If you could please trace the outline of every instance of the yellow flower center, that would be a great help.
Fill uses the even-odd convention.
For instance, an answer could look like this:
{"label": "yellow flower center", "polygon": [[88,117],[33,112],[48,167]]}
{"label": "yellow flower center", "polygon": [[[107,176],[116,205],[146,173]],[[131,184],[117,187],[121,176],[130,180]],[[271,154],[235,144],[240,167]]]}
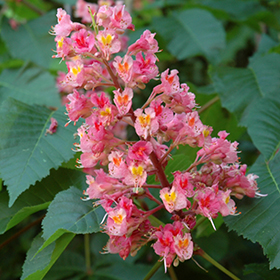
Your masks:
{"label": "yellow flower center", "polygon": [[106,107],[105,110],[101,111],[100,114],[102,117],[110,116],[111,114],[111,108],[110,107]]}
{"label": "yellow flower center", "polygon": [[173,203],[176,199],[176,194],[173,190],[170,194],[168,193],[167,193],[164,195],[165,199],[167,202],[168,203]]}
{"label": "yellow flower center", "polygon": [[123,220],[123,216],[120,214],[117,215],[112,217],[112,218],[116,224],[121,224]]}
{"label": "yellow flower center", "polygon": [[110,45],[113,38],[111,34],[108,34],[106,37],[106,39],[103,35],[101,38],[102,43],[105,47],[106,46]]}
{"label": "yellow flower center", "polygon": [[77,76],[77,74],[81,72],[81,69],[78,65],[76,69],[76,67],[72,67],[71,70],[72,73],[76,76]]}
{"label": "yellow flower center", "polygon": [[133,175],[138,176],[142,176],[143,172],[143,168],[140,164],[138,167],[132,167],[131,171]]}
{"label": "yellow flower center", "polygon": [[147,115],[145,116],[142,115],[138,117],[140,123],[142,127],[146,127],[150,125],[151,120],[150,115]]}

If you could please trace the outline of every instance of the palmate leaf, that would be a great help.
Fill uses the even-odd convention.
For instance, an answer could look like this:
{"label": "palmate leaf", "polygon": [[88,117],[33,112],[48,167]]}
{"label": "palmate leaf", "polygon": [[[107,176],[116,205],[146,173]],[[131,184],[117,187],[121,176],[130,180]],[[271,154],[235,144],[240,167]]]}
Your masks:
{"label": "palmate leaf", "polygon": [[226,107],[230,112],[234,112],[243,125],[247,124],[246,119],[250,111],[255,105],[257,101],[264,97],[272,97],[277,96],[280,85],[280,55],[275,53],[262,56],[258,56],[251,60],[248,68],[239,68],[219,67],[210,71],[210,75],[213,81],[214,86],[221,99],[223,107]]}
{"label": "palmate leaf", "polygon": [[168,49],[176,58],[180,60],[197,55],[203,55],[211,62],[216,62],[220,59],[219,57],[221,52],[225,47],[225,32],[221,23],[216,19],[208,11],[197,9],[191,9],[180,12],[174,12],[172,15],[165,18],[155,18],[153,21],[153,28],[169,42]]}
{"label": "palmate leaf", "polygon": [[47,72],[37,67],[27,68],[28,64],[22,68],[14,70],[7,69],[2,72],[0,76],[0,103],[2,103],[7,97],[11,97],[31,105],[35,104],[49,106],[59,106],[61,103],[56,87],[54,77]]}
{"label": "palmate leaf", "polygon": [[264,252],[268,257],[270,261],[270,268],[280,268],[280,187],[280,175],[279,171],[280,167],[280,154],[278,153],[274,158],[269,161],[265,161],[261,155],[249,172],[259,175],[258,183],[261,193],[267,194],[267,197],[256,199],[246,199],[238,209],[241,213],[241,215],[225,218],[225,221],[230,230],[234,229],[240,235],[254,242],[259,242],[263,248]]}
{"label": "palmate leaf", "polygon": [[248,116],[246,123],[248,127],[248,132],[252,139],[254,144],[264,156],[266,160],[271,159],[278,150],[280,145],[280,95],[278,94],[271,99],[265,98],[260,99],[251,110]]}
{"label": "palmate leaf", "polygon": [[[74,139],[73,134],[77,129],[71,125],[64,127],[66,120],[64,113],[64,108],[61,108],[57,111],[52,111],[44,107],[36,106],[30,106],[13,99],[7,99],[0,108],[0,123],[1,127],[0,150],[0,174],[8,190],[10,197],[9,207],[11,206],[19,195],[37,181],[47,176],[51,168],[58,168],[62,162],[68,161],[74,155],[72,150]],[[58,122],[57,133],[45,135],[46,131],[50,124],[50,117],[55,118]]]}
{"label": "palmate leaf", "polygon": [[72,277],[70,276],[76,275],[80,276],[81,279],[85,279],[86,273],[86,262],[84,256],[76,252],[72,251],[65,250],[58,260],[46,275],[43,280],[52,280],[69,279],[66,277]]}
{"label": "palmate leaf", "polygon": [[35,238],[32,243],[31,247],[27,253],[27,257],[23,266],[23,273],[20,280],[39,280],[43,279],[46,274],[50,269],[74,237],[76,235],[72,233],[66,233],[55,242],[37,254],[38,250],[42,245],[44,240],[40,235]]}
{"label": "palmate leaf", "polygon": [[[110,266],[108,267],[101,267],[95,271],[95,275],[92,277],[88,279],[93,280],[105,280],[103,279],[110,280],[120,280],[127,279],[140,280],[145,279],[145,277],[148,273],[152,267],[147,265],[139,264],[131,264],[127,262],[123,261],[119,260],[121,261],[112,261]],[[164,271],[163,266],[162,268],[158,270],[152,278],[154,280],[165,280],[170,279],[168,275],[164,273]]]}
{"label": "palmate leaf", "polygon": [[49,176],[38,182],[20,195],[12,207],[8,206],[9,197],[6,191],[1,193],[0,198],[0,235],[19,223],[24,219],[30,215],[36,212],[47,208],[57,193],[68,188],[72,185],[74,185],[80,189],[85,189],[86,185],[85,180],[85,174],[79,171],[73,170],[69,170],[64,168],[60,168],[57,170],[52,169]]}
{"label": "palmate leaf", "polygon": [[48,209],[48,211],[42,223],[43,233],[42,237],[47,241],[44,244],[43,248],[49,245],[66,232],[71,232],[77,234],[83,234],[96,232],[100,231],[100,223],[105,214],[103,208],[99,207],[93,207],[92,201],[85,201],[81,200],[82,194],[81,190],[74,187],[72,187],[69,189],[61,192],[57,194]]}
{"label": "palmate leaf", "polygon": [[7,46],[11,54],[15,58],[19,58],[25,60],[29,60],[45,68],[49,68],[52,58],[53,53],[52,51],[55,47],[54,37],[49,34],[50,28],[56,24],[56,20],[55,11],[50,11],[50,12],[34,20],[30,21],[25,24],[21,25],[15,30],[12,29],[7,20],[4,21],[1,27],[1,35]]}
{"label": "palmate leaf", "polygon": [[271,280],[280,279],[280,270],[272,269],[274,270],[269,270],[268,264],[266,263],[255,263],[253,264],[245,265],[244,275],[245,273],[245,275],[254,273],[262,277],[262,279]]}

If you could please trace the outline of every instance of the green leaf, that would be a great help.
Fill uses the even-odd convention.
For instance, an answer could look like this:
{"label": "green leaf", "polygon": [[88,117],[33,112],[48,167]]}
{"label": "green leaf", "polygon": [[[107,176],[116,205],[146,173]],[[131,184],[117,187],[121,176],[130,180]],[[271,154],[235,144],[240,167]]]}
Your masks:
{"label": "green leaf", "polygon": [[60,3],[64,4],[75,5],[77,1],[75,0],[54,0],[54,2]]}
{"label": "green leaf", "polygon": [[104,215],[104,211],[102,207],[93,207],[92,201],[84,201],[80,199],[83,195],[81,191],[76,188],[72,187],[69,189],[61,192],[57,194],[48,209],[48,211],[42,223],[43,230],[43,234],[42,236],[46,241],[43,248],[49,245],[66,232],[72,232],[76,234],[83,234],[96,232],[100,231],[100,223]]}
{"label": "green leaf", "polygon": [[8,201],[9,199],[7,191],[1,193],[0,198],[0,235],[19,223],[27,217],[32,214],[39,211],[47,208],[54,197],[57,193],[70,187],[70,185],[74,185],[80,189],[85,189],[85,174],[79,171],[64,169],[65,168],[60,168],[57,170],[52,169],[49,176],[45,178],[41,181],[36,183],[36,185],[31,187],[20,195],[12,207],[8,207]]}
{"label": "green leaf", "polygon": [[234,112],[241,121],[241,124],[246,124],[246,118],[251,109],[255,106],[256,102],[262,98],[276,95],[280,86],[280,55],[274,53],[261,57],[257,57],[251,60],[248,68],[244,69],[239,68],[219,67],[210,71],[210,75],[213,81],[214,86],[221,99],[223,107],[226,107],[230,112]]}
{"label": "green leaf", "polygon": [[22,67],[24,68],[14,70],[12,69],[7,69],[2,72],[0,76],[0,103],[4,101],[7,97],[11,97],[31,105],[35,104],[49,106],[59,106],[61,103],[58,92],[56,88],[54,77],[47,72],[35,67],[26,69],[26,67]]}
{"label": "green leaf", "polygon": [[264,252],[268,257],[270,261],[270,269],[275,267],[280,269],[280,218],[279,214],[280,210],[280,175],[279,171],[280,165],[280,154],[278,153],[271,161],[265,161],[261,155],[249,172],[259,175],[258,184],[261,194],[267,194],[267,196],[258,199],[256,198],[244,199],[242,203],[238,203],[237,211],[241,212],[239,216],[234,216],[223,218],[230,230],[235,230],[239,235],[243,235],[243,237],[249,239],[253,242],[259,242],[263,248]]}
{"label": "green leaf", "polygon": [[[210,221],[209,220],[204,218],[204,217],[199,218],[204,220],[197,228],[196,233],[195,231],[195,236],[196,238],[207,237],[216,232],[214,230],[212,225]],[[223,223],[223,218],[219,213],[218,217],[213,220],[213,221],[215,225],[217,231],[221,226]],[[199,223],[199,219],[197,222]]]}
{"label": "green leaf", "polygon": [[58,258],[62,253],[74,237],[76,235],[72,233],[66,233],[57,240],[57,241],[38,253],[37,254],[38,249],[43,245],[44,240],[41,236],[37,236],[32,243],[31,247],[27,253],[27,257],[23,266],[23,272],[21,280],[39,280],[43,279],[46,274],[50,269]]}
{"label": "green leaf", "polygon": [[7,46],[12,56],[16,58],[20,58],[24,60],[29,60],[45,68],[49,68],[52,58],[53,53],[52,51],[55,47],[54,37],[49,34],[50,28],[56,24],[56,20],[55,11],[50,11],[44,15],[34,20],[30,21],[25,24],[19,26],[16,30],[12,29],[8,22],[5,20],[1,27],[1,35]]}
{"label": "green leaf", "polygon": [[254,144],[264,156],[266,160],[270,160],[278,150],[280,145],[280,96],[277,94],[273,100],[265,98],[260,99],[251,110],[246,122],[248,128],[248,132],[252,139]]}
{"label": "green leaf", "polygon": [[271,270],[269,269],[268,264],[264,263],[256,263],[252,264],[246,265],[245,266],[244,274],[246,275],[254,273],[262,277],[262,279],[271,280],[280,279],[280,271],[275,269]]}
{"label": "green leaf", "polygon": [[198,55],[203,55],[211,62],[217,62],[220,58],[220,53],[225,47],[225,32],[221,23],[221,22],[214,18],[211,13],[204,10],[196,9],[190,9],[179,12],[174,12],[172,15],[165,18],[155,18],[153,21],[153,26],[156,31],[169,41],[168,50],[179,60]]}
{"label": "green leaf", "polygon": [[199,3],[210,8],[214,10],[218,10],[222,11],[226,13],[233,19],[240,20],[242,21],[248,19],[248,17],[252,16],[258,13],[266,11],[266,10],[259,2],[255,1],[247,0],[249,1],[231,0],[200,0]]}
{"label": "green leaf", "polygon": [[248,41],[254,37],[254,31],[248,27],[243,25],[237,25],[227,32],[227,42],[226,47],[223,52],[222,55],[222,59],[221,59],[223,63],[232,62],[234,62],[236,55],[238,51],[243,49],[247,47]]}
{"label": "green leaf", "polygon": [[[145,277],[152,267],[152,266],[140,264],[131,264],[124,261],[115,262],[117,261],[113,262],[112,261],[112,265],[105,267],[100,268],[95,271],[95,273],[94,278],[90,278],[93,279],[100,280],[102,279],[115,280],[132,279],[132,274],[133,276],[133,280],[141,280],[145,278]],[[151,279],[156,280],[165,280],[169,279],[168,275],[164,273],[164,270],[162,266]]]}
{"label": "green leaf", "polygon": [[66,278],[77,274],[80,275],[82,280],[84,276],[85,278],[86,272],[85,259],[82,255],[72,251],[65,250],[58,260],[57,261],[44,278],[44,280],[55,280],[66,279]]}
{"label": "green leaf", "polygon": [[[51,168],[58,168],[62,162],[68,161],[73,155],[72,146],[74,141],[73,133],[77,130],[71,125],[65,128],[66,117],[64,114],[64,108],[62,107],[57,111],[52,111],[46,108],[38,106],[30,106],[13,99],[9,99],[4,102],[0,108],[0,123],[2,128],[0,142],[0,166],[1,178],[4,180],[9,192],[10,198],[9,206],[11,206],[19,195],[37,181],[47,176]],[[45,134],[50,124],[50,117],[56,118],[58,125],[57,132],[51,135]]]}

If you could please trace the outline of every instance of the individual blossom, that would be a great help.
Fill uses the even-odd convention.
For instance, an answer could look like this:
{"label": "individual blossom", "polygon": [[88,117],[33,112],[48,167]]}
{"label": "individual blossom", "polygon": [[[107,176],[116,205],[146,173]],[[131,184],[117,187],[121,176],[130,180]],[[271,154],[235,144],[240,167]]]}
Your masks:
{"label": "individual blossom", "polygon": [[197,190],[196,194],[194,198],[198,203],[198,207],[196,210],[197,214],[203,215],[209,219],[214,229],[216,230],[215,226],[212,219],[215,219],[218,215],[219,210],[220,211],[221,207],[220,200],[217,196],[218,191],[218,187],[219,186],[215,185],[214,186],[201,189]]}
{"label": "individual blossom", "polygon": [[133,71],[133,60],[131,56],[129,56],[125,55],[124,58],[119,57],[121,56],[116,56],[114,60],[113,65],[117,72],[119,76],[124,82],[124,83],[130,87],[136,86],[135,85],[135,81],[134,83],[132,79]]}
{"label": "individual blossom", "polygon": [[86,176],[87,179],[86,182],[89,186],[87,189],[85,194],[88,195],[89,199],[96,199],[101,198],[105,195],[104,194],[108,195],[111,193],[115,192],[117,186],[120,185],[118,180],[114,178],[109,176],[105,173],[103,169],[99,169],[94,171],[96,175],[95,179],[93,176],[89,175]]}
{"label": "individual blossom", "polygon": [[123,116],[127,114],[130,110],[132,105],[133,91],[131,88],[127,88],[127,86],[121,93],[120,89],[116,90],[113,91],[114,95],[114,102],[116,105],[120,115]]}
{"label": "individual blossom", "polygon": [[97,11],[98,9],[98,5],[96,4],[87,2],[83,0],[79,0],[76,2],[75,17],[80,17],[82,23],[91,23],[92,21],[91,14],[90,16],[89,9],[90,9],[93,16]]}
{"label": "individual blossom", "polygon": [[76,31],[79,30],[85,27],[81,24],[77,23],[73,23],[70,18],[70,15],[67,14],[66,11],[58,7],[56,17],[57,15],[58,24],[56,24],[53,28],[53,34],[57,36],[67,37],[72,31]]}
{"label": "individual blossom", "polygon": [[150,163],[149,156],[153,150],[153,147],[151,143],[146,141],[139,141],[136,143],[128,149],[128,158],[135,161],[143,162],[146,164]]}
{"label": "individual blossom", "polygon": [[154,39],[154,38],[156,34],[155,33],[151,33],[150,30],[145,30],[138,40],[133,44],[128,47],[128,54],[132,55],[136,55],[138,52],[142,52],[146,54],[155,54],[157,51],[158,53],[158,43],[156,39]]}
{"label": "individual blossom", "polygon": [[191,182],[192,176],[189,172],[185,172],[177,171],[173,173],[174,178],[173,182],[173,186],[174,186],[177,188],[181,188],[184,192],[187,198],[188,197],[193,197],[194,193],[194,187]]}
{"label": "individual blossom", "polygon": [[85,29],[82,29],[72,34],[71,38],[73,42],[72,44],[74,49],[77,54],[88,53],[93,53],[93,54],[97,51],[95,47],[95,38],[93,34]]}
{"label": "individual blossom", "polygon": [[49,119],[51,120],[51,123],[49,127],[46,131],[45,135],[47,134],[51,134],[51,135],[56,132],[58,125],[58,123],[56,119],[54,118]]}
{"label": "individual blossom", "polygon": [[193,251],[193,243],[191,240],[191,235],[188,233],[184,233],[183,228],[184,230],[184,225],[177,220],[173,225],[170,224],[166,224],[165,227],[160,226],[159,230],[155,231],[154,237],[157,241],[152,245],[155,251],[155,253],[162,257],[164,262],[165,270],[166,271],[168,266],[169,268],[176,257],[181,261],[184,261],[192,257]]}
{"label": "individual blossom", "polygon": [[128,167],[128,171],[123,179],[123,183],[124,183],[133,187],[136,189],[136,193],[137,193],[139,188],[143,186],[145,183],[147,178],[146,165],[143,163],[134,163],[132,161]]}
{"label": "individual blossom", "polygon": [[149,136],[153,136],[158,130],[159,126],[157,118],[156,118],[154,110],[151,108],[146,108],[144,114],[142,109],[138,109],[134,111],[135,117],[136,115],[135,129],[137,134],[145,139]]}
{"label": "individual blossom", "polygon": [[171,212],[183,209],[188,208],[190,207],[190,203],[187,199],[185,195],[185,192],[179,187],[172,186],[172,188],[171,189],[167,188],[164,188],[160,190],[160,197],[162,200],[166,209],[170,214]]}
{"label": "individual blossom", "polygon": [[136,54],[136,59],[133,63],[133,76],[132,78],[135,82],[141,89],[141,84],[145,84],[147,83],[158,75],[158,68],[155,63],[156,61],[156,57],[151,54],[148,54],[144,57],[142,52],[140,52]]}
{"label": "individual blossom", "polygon": [[125,177],[128,172],[128,168],[125,161],[124,156],[124,152],[118,151],[113,151],[109,154],[108,158],[109,162],[110,162],[108,166],[109,172],[110,174],[116,178],[117,178],[121,179]]}
{"label": "individual blossom", "polygon": [[119,39],[118,40],[118,36],[115,31],[111,29],[106,29],[108,30],[99,31],[98,35],[96,36],[98,47],[102,53],[105,59],[108,60],[110,59],[111,54],[117,53],[120,51],[121,47],[121,43]]}
{"label": "individual blossom", "polygon": [[226,138],[229,134],[224,131],[220,131],[217,135],[221,138],[212,138],[212,142],[211,145],[200,150],[197,154],[200,157],[206,157],[215,163],[234,163],[238,161],[237,150],[238,143],[236,141],[232,143],[229,142]]}
{"label": "individual blossom", "polygon": [[92,111],[93,104],[91,102],[85,95],[81,94],[76,90],[74,89],[73,93],[68,95],[67,97],[68,97],[69,102],[66,106],[67,113],[70,120],[71,121],[77,122],[80,118],[85,118],[91,115]]}
{"label": "individual blossom", "polygon": [[132,19],[129,13],[125,10],[125,6],[120,4],[118,4],[112,8],[112,14],[110,17],[111,22],[110,24],[110,28],[112,28],[122,30],[129,29],[134,30],[134,26],[132,23]]}

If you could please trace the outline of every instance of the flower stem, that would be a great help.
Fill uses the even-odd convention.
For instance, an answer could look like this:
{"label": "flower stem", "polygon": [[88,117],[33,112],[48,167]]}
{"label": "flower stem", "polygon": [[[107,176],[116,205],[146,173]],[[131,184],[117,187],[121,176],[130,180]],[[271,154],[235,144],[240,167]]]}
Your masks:
{"label": "flower stem", "polygon": [[178,279],[175,273],[173,266],[170,266],[168,269],[169,274],[171,279],[174,280],[178,280]]}
{"label": "flower stem", "polygon": [[216,267],[227,275],[232,279],[236,280],[240,280],[240,279],[224,267],[216,261],[206,253],[202,250],[200,249],[199,255],[205,259],[205,260],[209,261],[212,265],[216,266]]}
{"label": "flower stem", "polygon": [[162,264],[163,263],[159,261],[155,263],[155,264],[145,277],[143,280],[147,280],[151,279],[151,278],[156,272]]}
{"label": "flower stem", "polygon": [[87,275],[92,275],[91,263],[90,256],[90,238],[89,234],[85,234],[84,237],[85,256],[86,267]]}
{"label": "flower stem", "polygon": [[170,183],[168,181],[161,164],[160,163],[154,151],[150,155],[150,159],[152,162],[154,166],[157,171],[157,176],[162,186],[162,188],[171,186],[170,185]]}
{"label": "flower stem", "polygon": [[197,111],[199,114],[206,110],[207,109],[211,106],[216,102],[219,100],[219,96],[217,96],[215,97],[208,102],[204,105],[198,110]]}

